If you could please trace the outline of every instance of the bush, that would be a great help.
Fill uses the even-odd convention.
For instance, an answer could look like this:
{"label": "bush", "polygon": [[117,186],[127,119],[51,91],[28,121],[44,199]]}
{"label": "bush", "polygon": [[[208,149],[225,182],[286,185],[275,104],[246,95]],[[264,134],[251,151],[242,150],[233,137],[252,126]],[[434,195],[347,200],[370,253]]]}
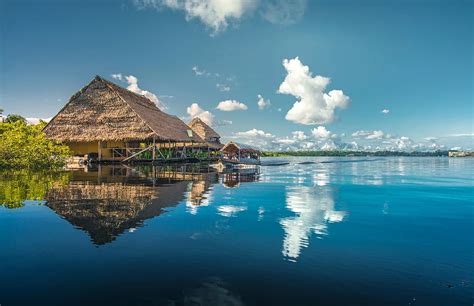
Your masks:
{"label": "bush", "polygon": [[63,166],[67,158],[71,155],[70,150],[67,146],[47,139],[42,131],[46,123],[42,122],[36,125],[27,125],[23,120],[16,120],[12,122],[6,122],[0,123],[0,168],[13,168],[42,169],[57,168]]}

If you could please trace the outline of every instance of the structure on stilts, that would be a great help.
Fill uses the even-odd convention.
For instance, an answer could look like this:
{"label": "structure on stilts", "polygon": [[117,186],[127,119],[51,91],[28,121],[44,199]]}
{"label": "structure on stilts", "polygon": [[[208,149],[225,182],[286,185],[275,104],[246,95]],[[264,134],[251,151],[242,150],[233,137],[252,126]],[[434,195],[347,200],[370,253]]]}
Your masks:
{"label": "structure on stilts", "polygon": [[161,110],[151,101],[145,97],[130,91],[100,77],[96,76],[91,82],[71,97],[69,101],[47,125],[44,129],[47,138],[68,144],[74,155],[74,159],[79,163],[110,162],[148,162],[204,160],[210,156],[215,144],[203,139],[190,127],[177,117],[166,113]]}

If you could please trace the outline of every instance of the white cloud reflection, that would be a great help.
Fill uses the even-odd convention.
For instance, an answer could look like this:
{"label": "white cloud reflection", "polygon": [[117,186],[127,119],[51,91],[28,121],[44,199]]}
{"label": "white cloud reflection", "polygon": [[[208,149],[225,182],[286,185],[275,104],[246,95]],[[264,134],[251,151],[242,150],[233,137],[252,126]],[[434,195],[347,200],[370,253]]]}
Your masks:
{"label": "white cloud reflection", "polygon": [[222,205],[217,208],[220,215],[226,217],[232,217],[236,215],[237,213],[248,210],[247,209],[247,207],[231,205]]}
{"label": "white cloud reflection", "polygon": [[326,178],[319,177],[320,181],[314,187],[304,186],[288,186],[286,190],[286,207],[296,215],[279,220],[285,232],[282,253],[284,257],[291,261],[296,261],[303,248],[309,247],[309,238],[314,233],[319,239],[328,234],[328,223],[342,222],[347,212],[336,210],[332,189],[324,184],[318,184],[326,181]]}
{"label": "white cloud reflection", "polygon": [[193,215],[197,215],[199,207],[208,206],[212,200],[212,194],[213,190],[211,186],[209,186],[209,182],[204,180],[199,181],[194,181],[189,184],[188,189],[189,190],[186,195],[186,211]]}

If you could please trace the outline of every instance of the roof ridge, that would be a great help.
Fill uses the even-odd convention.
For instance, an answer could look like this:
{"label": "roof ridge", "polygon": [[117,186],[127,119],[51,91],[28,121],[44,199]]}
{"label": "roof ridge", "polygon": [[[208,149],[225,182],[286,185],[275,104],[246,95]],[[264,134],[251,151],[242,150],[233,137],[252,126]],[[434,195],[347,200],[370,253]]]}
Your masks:
{"label": "roof ridge", "polygon": [[[90,82],[70,97],[68,101],[46,126],[43,130],[46,134],[54,138],[65,140],[78,139],[93,139],[89,141],[120,138],[120,133],[125,133],[122,137],[128,137],[131,139],[136,136],[140,139],[149,139],[153,137],[161,141],[193,142],[198,143],[205,141],[197,134],[189,136],[190,127],[177,116],[165,112],[160,109],[148,99],[106,79],[96,75]],[[107,133],[107,124],[113,123],[117,120],[108,119],[101,123],[97,122],[95,123],[101,130],[104,135],[95,134],[93,130],[95,127],[80,127],[80,123],[77,118],[75,119],[70,116],[78,116],[80,111],[79,107],[88,101],[93,104],[86,104],[91,108],[95,107],[100,96],[94,93],[97,91],[107,95],[105,103],[113,103],[116,107],[115,111],[111,109],[112,113],[120,112],[121,117],[130,119],[130,123],[119,124],[119,126],[112,126],[112,128],[117,134],[115,136]],[[67,117],[73,130],[68,130],[67,123],[60,121]],[[83,128],[90,134],[84,136],[78,132]],[[92,119],[98,116],[96,113],[90,114],[88,113],[86,117]],[[71,108],[67,115],[63,113]],[[130,133],[124,131],[128,128]],[[89,98],[89,91],[91,91],[91,95]],[[79,104],[73,102],[77,100]],[[108,115],[103,118],[109,118]]]}
{"label": "roof ridge", "polygon": [[219,136],[220,137],[219,133],[216,132],[210,125],[205,122],[200,118],[196,116],[189,122],[188,126],[190,126],[195,124],[199,124],[199,123],[203,125],[204,129],[208,129],[211,132]]}
{"label": "roof ridge", "polygon": [[124,90],[140,98],[141,99],[145,99],[147,100],[147,104],[149,104],[155,107],[159,110],[161,111],[156,105],[153,101],[150,100],[146,97],[145,96],[132,91],[113,82],[106,79],[98,75],[96,75],[95,79],[96,79],[114,87],[116,87],[120,89],[120,90]]}
{"label": "roof ridge", "polygon": [[[109,81],[102,78],[103,77],[97,76],[96,75],[96,79],[98,77],[98,80],[101,81],[117,95],[122,101],[128,105],[133,112],[145,123],[145,125],[149,127],[152,132],[157,136],[159,136],[159,135],[150,125],[147,121],[148,120],[143,119],[141,115],[133,108],[127,100],[123,98],[121,94],[114,88],[112,87],[115,87],[110,85],[112,84],[118,87],[121,87]],[[126,89],[127,91],[132,92],[130,91]]]}

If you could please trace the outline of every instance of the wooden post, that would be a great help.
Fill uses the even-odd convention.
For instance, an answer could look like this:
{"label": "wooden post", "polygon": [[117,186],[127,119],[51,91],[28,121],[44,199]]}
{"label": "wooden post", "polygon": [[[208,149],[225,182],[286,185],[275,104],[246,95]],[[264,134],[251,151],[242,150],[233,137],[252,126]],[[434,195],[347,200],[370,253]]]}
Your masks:
{"label": "wooden post", "polygon": [[99,185],[101,182],[101,176],[102,172],[101,169],[102,171],[101,167],[102,167],[99,163],[98,167],[97,180]]}
{"label": "wooden post", "polygon": [[99,139],[98,144],[98,158],[99,162],[100,162],[102,158],[102,154],[101,145],[102,143]]}
{"label": "wooden post", "polygon": [[156,141],[154,136],[153,138],[153,145],[152,156],[152,160],[155,161],[156,157]]}

